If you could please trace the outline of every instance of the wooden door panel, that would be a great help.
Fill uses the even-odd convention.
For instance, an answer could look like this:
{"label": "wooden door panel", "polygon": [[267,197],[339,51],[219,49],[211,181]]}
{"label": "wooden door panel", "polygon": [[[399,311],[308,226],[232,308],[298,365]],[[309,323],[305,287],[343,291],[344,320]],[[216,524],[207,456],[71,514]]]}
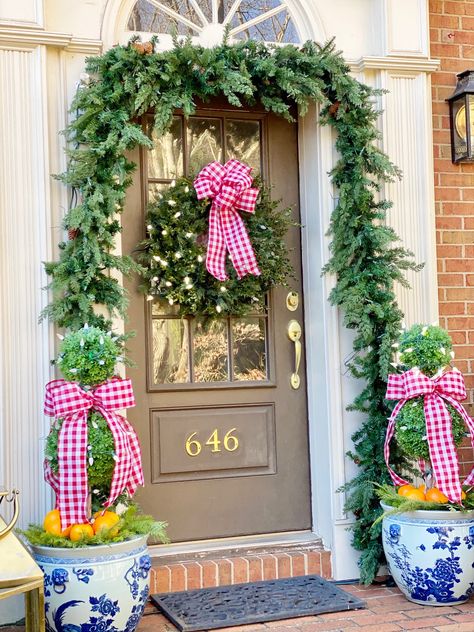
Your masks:
{"label": "wooden door panel", "polygon": [[[139,435],[142,447],[146,487],[138,492],[138,500],[145,511],[169,522],[169,530],[172,541],[182,541],[307,529],[311,526],[305,371],[304,358],[300,367],[301,385],[298,390],[291,389],[289,378],[294,369],[294,346],[287,336],[287,323],[294,318],[303,323],[300,244],[300,229],[296,226],[289,230],[288,241],[295,278],[289,280],[290,287],[273,289],[269,299],[267,348],[269,373],[268,379],[255,383],[213,383],[154,386],[146,377],[147,351],[150,334],[150,306],[138,291],[136,281],[127,282],[130,298],[130,320],[126,327],[138,333],[128,344],[130,354],[137,366],[127,371],[134,384],[137,406],[128,414]],[[298,197],[297,126],[271,115],[265,116],[265,151],[262,162],[266,181],[272,184],[274,198],[282,198],[283,206],[293,206],[295,222],[299,220]],[[144,216],[141,178],[137,175],[129,194],[122,241],[124,252],[130,252],[138,241],[143,238]],[[299,308],[293,313],[286,308],[286,297],[291,288],[299,294]],[[248,120],[252,121],[252,112],[247,112]],[[208,115],[219,117],[218,111]],[[258,112],[258,121],[264,116]]]}

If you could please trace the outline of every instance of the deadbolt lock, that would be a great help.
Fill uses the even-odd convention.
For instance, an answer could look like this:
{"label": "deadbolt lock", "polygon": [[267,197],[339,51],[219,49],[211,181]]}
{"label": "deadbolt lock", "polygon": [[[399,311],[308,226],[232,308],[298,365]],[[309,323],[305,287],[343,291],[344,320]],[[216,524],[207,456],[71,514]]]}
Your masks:
{"label": "deadbolt lock", "polygon": [[294,311],[298,308],[299,302],[299,296],[297,292],[293,291],[289,292],[286,298],[286,305],[288,310],[290,311]]}

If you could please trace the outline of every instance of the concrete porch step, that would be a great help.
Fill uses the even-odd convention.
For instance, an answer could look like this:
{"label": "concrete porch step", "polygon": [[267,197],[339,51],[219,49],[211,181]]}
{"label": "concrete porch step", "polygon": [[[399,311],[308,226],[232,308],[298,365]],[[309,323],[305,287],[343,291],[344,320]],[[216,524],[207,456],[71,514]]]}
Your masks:
{"label": "concrete porch step", "polygon": [[179,556],[152,558],[152,565],[150,581],[150,593],[171,592],[283,578],[313,574],[317,574],[326,579],[331,579],[331,564],[330,551],[326,551],[320,543],[308,546],[288,547],[277,547],[269,551],[243,551],[239,556],[233,550],[231,556],[222,551],[202,556],[184,554]]}

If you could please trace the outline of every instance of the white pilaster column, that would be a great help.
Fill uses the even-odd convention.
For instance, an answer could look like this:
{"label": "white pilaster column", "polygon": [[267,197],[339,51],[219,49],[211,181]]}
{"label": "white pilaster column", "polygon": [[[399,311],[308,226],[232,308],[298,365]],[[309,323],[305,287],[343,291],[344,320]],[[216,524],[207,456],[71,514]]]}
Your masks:
{"label": "white pilaster column", "polygon": [[44,385],[51,375],[50,363],[51,351],[49,324],[38,324],[38,317],[48,298],[43,288],[47,282],[42,262],[51,258],[49,232],[49,170],[46,113],[45,70],[45,48],[40,46],[6,46],[0,47],[0,137],[2,141],[0,145],[0,283],[2,294],[0,312],[0,484],[18,488],[21,493],[20,525],[25,526],[28,522],[41,520],[50,504],[49,492],[41,479],[43,443],[49,425],[42,412]]}
{"label": "white pilaster column", "polygon": [[407,326],[417,322],[430,323],[438,319],[438,307],[436,265],[436,247],[434,197],[431,117],[429,73],[408,70],[388,69],[380,72],[380,85],[389,91],[383,98],[384,115],[382,119],[383,139],[383,149],[402,171],[402,179],[387,185],[385,194],[393,203],[393,208],[387,213],[387,221],[400,237],[402,245],[414,253],[416,261],[425,265],[420,272],[407,271],[406,276],[412,289],[396,288],[399,305],[404,313]]}

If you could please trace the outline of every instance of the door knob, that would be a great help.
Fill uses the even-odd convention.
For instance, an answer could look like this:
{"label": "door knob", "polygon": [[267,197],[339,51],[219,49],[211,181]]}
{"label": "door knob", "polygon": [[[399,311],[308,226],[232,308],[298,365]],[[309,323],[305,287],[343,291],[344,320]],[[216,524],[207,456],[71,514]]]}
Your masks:
{"label": "door knob", "polygon": [[302,330],[301,326],[297,320],[291,320],[288,324],[287,332],[288,334],[288,338],[294,343],[295,353],[295,358],[294,371],[290,378],[290,384],[293,389],[298,389],[300,385],[299,369],[301,358],[301,344],[300,337],[301,339]]}

